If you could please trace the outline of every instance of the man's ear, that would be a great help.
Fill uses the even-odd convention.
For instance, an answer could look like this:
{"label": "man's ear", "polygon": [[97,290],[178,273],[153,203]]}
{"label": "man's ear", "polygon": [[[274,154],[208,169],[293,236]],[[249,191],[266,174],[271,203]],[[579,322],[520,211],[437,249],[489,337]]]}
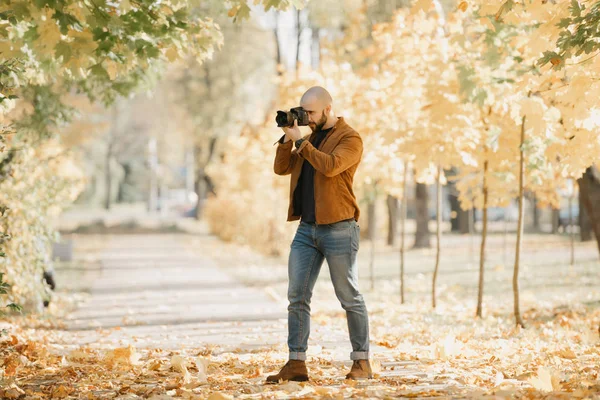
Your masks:
{"label": "man's ear", "polygon": [[331,104],[330,106],[329,104],[325,109],[325,113],[328,117],[330,115],[332,108]]}

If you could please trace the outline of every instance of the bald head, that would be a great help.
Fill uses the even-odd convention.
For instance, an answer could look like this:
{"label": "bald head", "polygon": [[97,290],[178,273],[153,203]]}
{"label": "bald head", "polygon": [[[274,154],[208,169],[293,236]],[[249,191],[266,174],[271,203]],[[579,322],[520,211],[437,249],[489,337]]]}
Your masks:
{"label": "bald head", "polygon": [[305,92],[300,101],[300,106],[307,112],[309,119],[309,126],[313,131],[331,127],[335,123],[336,119],[334,114],[332,111],[332,98],[328,91],[322,87],[318,86],[314,86]]}
{"label": "bald head", "polygon": [[332,105],[333,100],[331,96],[328,91],[324,88],[319,86],[314,86],[307,90],[302,97],[300,103],[302,107],[308,106],[312,106],[316,107],[320,110]]}

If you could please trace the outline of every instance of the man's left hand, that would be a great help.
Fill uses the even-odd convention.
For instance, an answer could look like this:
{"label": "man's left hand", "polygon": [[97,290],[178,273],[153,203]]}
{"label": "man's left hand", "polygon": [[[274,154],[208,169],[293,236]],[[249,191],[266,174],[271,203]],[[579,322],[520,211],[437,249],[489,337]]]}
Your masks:
{"label": "man's left hand", "polygon": [[294,142],[302,138],[302,135],[299,128],[297,124],[297,120],[295,118],[294,120],[294,126],[292,127],[282,127],[282,129],[285,133],[288,138]]}

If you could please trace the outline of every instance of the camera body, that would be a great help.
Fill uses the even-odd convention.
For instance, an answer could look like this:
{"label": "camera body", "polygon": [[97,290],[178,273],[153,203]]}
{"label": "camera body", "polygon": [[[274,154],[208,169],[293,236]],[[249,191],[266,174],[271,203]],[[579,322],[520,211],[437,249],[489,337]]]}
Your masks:
{"label": "camera body", "polygon": [[309,122],[308,115],[306,111],[301,107],[295,107],[287,111],[277,111],[276,121],[278,127],[294,127],[294,120],[298,120],[298,126],[308,126]]}

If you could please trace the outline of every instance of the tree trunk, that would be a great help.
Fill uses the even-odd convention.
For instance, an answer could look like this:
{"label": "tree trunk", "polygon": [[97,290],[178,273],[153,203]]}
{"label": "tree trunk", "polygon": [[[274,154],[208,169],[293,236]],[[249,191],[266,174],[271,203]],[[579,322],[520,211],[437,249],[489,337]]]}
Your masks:
{"label": "tree trunk", "polygon": [[110,164],[112,157],[112,142],[108,147],[105,162],[105,186],[106,186],[104,207],[107,211],[111,208],[112,186],[112,175],[111,171]]}
{"label": "tree trunk", "polygon": [[196,171],[195,191],[197,196],[197,201],[195,217],[198,221],[202,219],[204,203],[207,196],[208,190],[207,192],[206,184],[204,168],[200,166]]}
{"label": "tree trunk", "polygon": [[430,233],[428,224],[429,220],[428,209],[428,204],[429,198],[427,185],[418,183],[416,185],[415,197],[416,219],[416,230],[414,248],[425,248],[430,247]]}
{"label": "tree trunk", "polygon": [[578,181],[579,188],[584,207],[590,220],[591,224],[598,246],[599,251],[600,253],[600,171],[594,167],[590,167]]}
{"label": "tree trunk", "polygon": [[448,200],[450,205],[451,213],[450,220],[451,228],[451,232],[460,232],[460,205],[457,194],[455,192],[455,184],[452,182],[448,182]]}
{"label": "tree trunk", "polygon": [[405,262],[405,233],[407,214],[407,174],[408,164],[409,163],[405,162],[404,167],[403,186],[401,206],[400,216],[401,220],[400,224],[401,228],[400,259],[400,288],[401,304],[404,304],[405,300],[404,293],[405,284],[404,280]]}
{"label": "tree trunk", "polygon": [[462,234],[467,234],[471,233],[471,223],[469,220],[472,216],[472,212],[469,210],[463,210],[460,206],[460,204],[456,196],[449,195],[450,204],[452,208],[452,217],[451,223],[453,232],[458,232]]}
{"label": "tree trunk", "polygon": [[197,199],[194,216],[198,220],[202,219],[204,200],[206,196],[206,192],[204,184],[204,167],[202,159],[202,146],[198,144],[194,148],[194,158],[196,162],[195,170],[195,174],[194,190],[196,194]]}
{"label": "tree trunk", "polygon": [[150,138],[148,145],[148,161],[150,172],[149,186],[148,201],[148,212],[153,213],[157,211],[158,195],[157,197],[158,185],[157,171],[158,163],[157,154],[156,139]]}
{"label": "tree trunk", "polygon": [[131,166],[129,162],[125,162],[120,165],[123,169],[124,174],[122,182],[119,186],[117,194],[117,203],[122,203],[127,201],[126,190],[127,185],[128,185],[131,178],[132,172]]}
{"label": "tree trunk", "polygon": [[475,217],[475,207],[468,210],[468,225],[469,247],[469,261],[474,263],[475,255]]}
{"label": "tree trunk", "polygon": [[[455,182],[449,180],[447,184],[448,192],[448,200],[450,205],[451,211],[450,224],[451,222],[451,232],[459,232],[462,234],[466,234],[470,233],[469,216],[469,211],[461,208],[459,200]],[[450,173],[454,174],[456,173],[453,168]]]}
{"label": "tree trunk", "polygon": [[474,219],[474,211],[472,208],[468,210],[463,210],[459,205],[458,219],[459,217],[459,232],[462,234],[468,234],[473,233]]}
{"label": "tree trunk", "polygon": [[107,150],[105,162],[105,175],[106,195],[104,205],[105,209],[108,210],[110,209],[112,200],[112,172],[110,167],[110,163],[113,157],[114,153],[116,139],[117,135],[116,132],[118,128],[118,105],[116,102],[113,106],[111,118],[111,126],[110,126]]}
{"label": "tree trunk", "polygon": [[321,57],[320,34],[320,29],[313,26],[312,29],[311,52],[312,69],[317,70],[319,67]]}
{"label": "tree trunk", "polygon": [[570,262],[570,266],[574,266],[575,262],[575,228],[573,214],[573,192],[569,196],[569,224],[570,230],[569,234],[570,238],[570,247],[571,253]]}
{"label": "tree trunk", "polygon": [[552,229],[551,233],[554,234],[558,234],[559,230],[559,222],[560,210],[558,209],[552,209]]}
{"label": "tree trunk", "polygon": [[508,217],[509,207],[505,207],[504,211],[503,222],[503,265],[507,266],[508,248]]}
{"label": "tree trunk", "polygon": [[520,312],[519,297],[519,290],[518,279],[521,247],[523,234],[524,206],[524,152],[523,148],[525,140],[525,126],[526,118],[525,115],[522,119],[520,147],[519,148],[520,153],[519,172],[519,209],[517,233],[516,249],[513,279],[514,309],[514,313],[516,322],[516,325],[524,327]]}
{"label": "tree trunk", "polygon": [[185,168],[186,172],[185,177],[185,185],[187,193],[195,192],[195,166],[194,153],[192,149],[187,149],[185,155],[185,163],[186,167]]}
{"label": "tree trunk", "polygon": [[483,296],[484,282],[485,260],[485,251],[487,235],[487,229],[488,217],[487,213],[488,209],[488,192],[487,181],[488,161],[486,160],[484,164],[483,179],[483,200],[482,233],[480,253],[480,262],[479,281],[478,298],[476,314],[477,317],[482,318],[482,310]]}
{"label": "tree trunk", "polygon": [[579,214],[578,219],[580,230],[581,242],[590,241],[593,239],[592,230],[592,225],[590,217],[585,205],[586,196],[581,189],[580,179],[579,178],[578,183],[580,189],[579,192]]}
{"label": "tree trunk", "polygon": [[211,179],[205,172],[207,167],[210,163],[214,155],[217,141],[217,137],[211,137],[207,147],[207,153],[203,158],[203,149],[199,144],[195,148],[195,153],[194,158],[196,161],[197,165],[195,177],[195,189],[197,196],[197,200],[195,217],[199,220],[202,219],[203,207],[205,201],[209,193],[214,193],[214,188]]}
{"label": "tree trunk", "polygon": [[388,245],[393,246],[395,245],[397,232],[398,210],[398,199],[388,194],[387,198],[388,220],[388,236],[387,241]]}
{"label": "tree trunk", "polygon": [[301,21],[301,10],[296,10],[296,18],[297,42],[295,60],[295,67],[297,72],[299,69],[299,57],[300,53],[301,39],[302,31],[303,29]]}
{"label": "tree trunk", "polygon": [[436,185],[436,217],[437,221],[436,228],[436,259],[434,272],[433,276],[432,287],[432,304],[433,308],[436,308],[436,283],[439,269],[441,250],[441,235],[442,213],[442,193],[441,176],[442,170],[441,166],[438,166],[438,173]]}
{"label": "tree trunk", "polygon": [[275,12],[275,26],[273,30],[275,40],[276,48],[276,58],[278,76],[283,74],[282,65],[282,61],[281,46],[279,40],[279,17],[280,13],[279,12]]}
{"label": "tree trunk", "polygon": [[532,210],[533,214],[532,227],[532,232],[533,232],[537,233],[541,231],[540,222],[540,215],[539,210],[537,206],[537,198],[535,194],[534,195],[533,193],[531,203],[532,201]]}

